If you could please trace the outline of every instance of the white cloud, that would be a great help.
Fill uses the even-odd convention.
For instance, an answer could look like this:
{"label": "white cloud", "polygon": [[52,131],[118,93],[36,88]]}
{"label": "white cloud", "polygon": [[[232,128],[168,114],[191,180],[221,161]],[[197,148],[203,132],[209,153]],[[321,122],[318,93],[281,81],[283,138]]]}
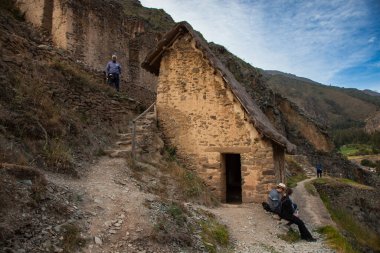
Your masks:
{"label": "white cloud", "polygon": [[164,9],[177,21],[187,20],[196,30],[201,32],[208,41],[213,41],[226,47],[233,53],[255,66],[265,69],[274,69],[310,78],[323,83],[331,83],[336,74],[345,69],[365,61],[373,53],[366,45],[374,44],[376,37],[361,36],[356,32],[367,25],[367,7],[364,1],[346,0],[328,1],[320,0],[298,1],[275,1],[259,0],[255,1],[239,0],[232,1],[226,0],[140,0],[144,6]]}

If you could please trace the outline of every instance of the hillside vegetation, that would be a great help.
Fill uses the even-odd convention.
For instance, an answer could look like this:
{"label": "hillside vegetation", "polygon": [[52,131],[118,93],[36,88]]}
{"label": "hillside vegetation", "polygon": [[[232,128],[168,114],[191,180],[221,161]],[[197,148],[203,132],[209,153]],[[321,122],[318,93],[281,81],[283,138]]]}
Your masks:
{"label": "hillside vegetation", "polygon": [[20,17],[18,12],[14,10],[12,15],[5,11],[11,9],[11,4],[6,5],[7,1],[1,3],[0,28],[0,45],[1,49],[0,68],[0,130],[0,162],[23,165],[33,165],[57,171],[66,172],[77,174],[77,169],[79,165],[103,148],[113,137],[117,131],[128,123],[128,118],[134,114],[137,104],[122,96],[118,95],[97,75],[87,71],[85,67],[77,63],[68,55],[64,52],[53,48],[43,34],[24,22],[20,22],[15,19]]}
{"label": "hillside vegetation", "polygon": [[329,130],[333,137],[335,145],[339,147],[345,144],[357,143],[374,145],[376,148],[380,146],[380,143],[376,134],[369,134],[364,129],[366,121],[370,116],[375,114],[380,108],[380,99],[376,92],[361,91],[356,89],[348,88],[342,88],[323,85],[307,79],[284,73],[277,71],[264,71],[266,82],[272,89],[293,101],[309,115],[318,121],[329,126]]}
{"label": "hillside vegetation", "polygon": [[295,78],[281,74],[274,75],[266,75],[268,85],[278,92],[289,98],[296,103],[302,108],[311,116],[328,124],[334,129],[338,128],[359,127],[363,127],[365,119],[376,111],[380,106],[380,98],[378,97],[369,95],[361,91],[354,89],[348,89],[322,85],[305,79]]}

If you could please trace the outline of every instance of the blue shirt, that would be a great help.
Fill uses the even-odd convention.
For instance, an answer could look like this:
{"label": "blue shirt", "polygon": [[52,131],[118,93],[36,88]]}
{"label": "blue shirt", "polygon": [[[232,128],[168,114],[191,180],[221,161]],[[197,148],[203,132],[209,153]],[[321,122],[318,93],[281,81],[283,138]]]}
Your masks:
{"label": "blue shirt", "polygon": [[276,189],[272,189],[269,194],[268,199],[268,203],[270,207],[273,212],[279,213],[281,206],[281,195]]}
{"label": "blue shirt", "polygon": [[107,64],[106,68],[106,72],[107,76],[109,74],[121,74],[121,66],[118,62],[110,61]]}

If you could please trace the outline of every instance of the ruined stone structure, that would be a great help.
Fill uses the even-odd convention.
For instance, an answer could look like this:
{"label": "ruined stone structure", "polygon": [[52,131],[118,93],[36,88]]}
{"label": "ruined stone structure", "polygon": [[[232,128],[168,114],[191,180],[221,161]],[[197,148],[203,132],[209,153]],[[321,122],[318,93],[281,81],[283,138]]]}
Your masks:
{"label": "ruined stone structure", "polygon": [[278,133],[263,113],[233,76],[210,51],[207,45],[193,30],[189,24],[182,22],[173,28],[159,43],[155,50],[149,54],[142,66],[159,77],[157,92],[157,109],[159,124],[162,129],[169,144],[177,148],[177,154],[188,167],[195,170],[198,174],[222,201],[233,202],[259,202],[266,198],[267,192],[277,183],[285,180],[284,169],[284,150],[293,151],[294,147],[287,139]]}
{"label": "ruined stone structure", "polygon": [[144,87],[146,91],[155,90],[156,81],[156,77],[145,70],[141,69],[140,65],[148,51],[156,44],[158,38],[161,36],[159,32],[147,31],[147,25],[145,21],[138,17],[129,16],[124,13],[124,7],[118,1],[88,0],[17,0],[17,6],[25,15],[26,20],[43,29],[50,35],[53,43],[58,47],[72,53],[76,60],[82,61],[97,70],[104,70],[107,63],[114,52],[118,55],[118,60],[123,67],[122,80],[127,83],[127,89],[124,85],[120,85],[122,89],[135,93],[136,87]]}

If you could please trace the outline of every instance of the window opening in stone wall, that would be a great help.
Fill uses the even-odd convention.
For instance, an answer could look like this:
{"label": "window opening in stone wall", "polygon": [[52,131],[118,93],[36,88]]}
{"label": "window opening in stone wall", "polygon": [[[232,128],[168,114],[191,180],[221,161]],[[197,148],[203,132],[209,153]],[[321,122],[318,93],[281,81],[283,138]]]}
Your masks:
{"label": "window opening in stone wall", "polygon": [[226,171],[226,202],[229,203],[242,203],[242,188],[241,165],[241,159],[240,154],[223,154],[225,167]]}

